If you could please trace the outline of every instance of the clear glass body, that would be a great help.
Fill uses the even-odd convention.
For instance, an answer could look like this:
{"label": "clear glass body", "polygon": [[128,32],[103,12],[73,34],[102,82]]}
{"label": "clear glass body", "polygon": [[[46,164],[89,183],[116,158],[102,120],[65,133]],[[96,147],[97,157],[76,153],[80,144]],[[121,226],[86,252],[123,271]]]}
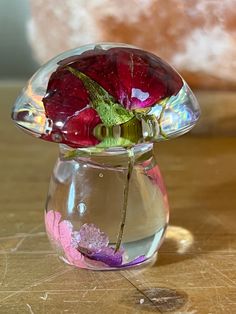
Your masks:
{"label": "clear glass body", "polygon": [[146,263],[155,255],[161,243],[168,220],[168,204],[166,192],[160,172],[152,152],[153,142],[162,141],[184,134],[195,125],[200,115],[200,109],[197,100],[183,78],[166,62],[153,54],[133,46],[116,43],[95,43],[67,51],[57,56],[41,67],[31,78],[17,99],[12,112],[12,118],[19,127],[35,137],[60,144],[60,155],[55,166],[51,180],[45,214],[46,229],[53,246],[64,261],[77,267],[95,269],[118,269]]}
{"label": "clear glass body", "polygon": [[[134,151],[133,168],[128,182],[127,207],[124,216],[124,191],[127,186],[127,178],[129,157],[126,149],[93,155],[78,155],[74,157],[68,157],[69,147],[64,145],[60,145],[60,155],[56,163],[50,183],[45,215],[46,230],[53,246],[62,260],[77,267],[102,270],[111,269],[117,269],[139,265],[148,261],[154,256],[161,244],[168,221],[168,202],[165,188],[159,168],[153,155],[152,145],[137,146]],[[120,244],[117,248],[117,241],[120,236]],[[123,232],[120,231],[123,225]]]}

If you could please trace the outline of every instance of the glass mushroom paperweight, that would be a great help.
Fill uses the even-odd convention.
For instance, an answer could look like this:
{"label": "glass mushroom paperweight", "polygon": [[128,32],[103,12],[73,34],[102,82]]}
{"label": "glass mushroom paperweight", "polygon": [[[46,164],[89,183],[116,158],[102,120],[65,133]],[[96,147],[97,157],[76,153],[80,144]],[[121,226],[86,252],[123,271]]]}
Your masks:
{"label": "glass mushroom paperweight", "polygon": [[163,239],[168,221],[168,201],[166,191],[158,165],[153,154],[153,143],[178,136],[190,130],[198,120],[200,112],[197,101],[187,84],[171,66],[153,54],[125,44],[102,43],[89,45],[68,51],[59,55],[40,68],[30,80],[15,102],[12,115],[14,122],[25,131],[39,138],[59,144],[59,155],[52,174],[45,210],[45,225],[50,242],[62,260],[77,267],[97,270],[120,269],[146,263],[154,258]]}

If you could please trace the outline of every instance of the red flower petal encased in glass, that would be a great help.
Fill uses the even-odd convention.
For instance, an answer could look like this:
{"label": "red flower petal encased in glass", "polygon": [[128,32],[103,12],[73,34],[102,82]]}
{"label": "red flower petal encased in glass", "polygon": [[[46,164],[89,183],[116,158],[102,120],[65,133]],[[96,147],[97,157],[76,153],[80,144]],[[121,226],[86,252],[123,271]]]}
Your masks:
{"label": "red flower petal encased in glass", "polygon": [[129,147],[144,143],[158,141],[182,134],[192,128],[198,119],[200,111],[196,100],[188,86],[174,69],[158,57],[150,53],[128,45],[110,44],[98,44],[83,47],[66,52],[51,60],[38,71],[31,79],[16,101],[13,111],[13,118],[18,125],[32,134],[45,140],[66,144],[75,148],[91,148],[106,149],[117,147]]}

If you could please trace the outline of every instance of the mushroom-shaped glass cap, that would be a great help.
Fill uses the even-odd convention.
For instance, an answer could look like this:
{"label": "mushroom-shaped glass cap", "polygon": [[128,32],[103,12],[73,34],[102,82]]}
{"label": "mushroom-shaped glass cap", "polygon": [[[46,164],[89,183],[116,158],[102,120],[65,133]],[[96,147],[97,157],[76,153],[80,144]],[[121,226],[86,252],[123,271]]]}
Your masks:
{"label": "mushroom-shaped glass cap", "polygon": [[129,147],[144,143],[148,143],[171,138],[183,134],[192,128],[198,119],[200,113],[197,101],[187,84],[173,68],[161,59],[153,54],[128,45],[107,43],[89,45],[76,49],[68,51],[56,57],[40,68],[30,80],[17,99],[13,109],[12,116],[17,125],[35,136],[49,141],[66,144],[75,148],[98,147],[104,149],[115,147]]}

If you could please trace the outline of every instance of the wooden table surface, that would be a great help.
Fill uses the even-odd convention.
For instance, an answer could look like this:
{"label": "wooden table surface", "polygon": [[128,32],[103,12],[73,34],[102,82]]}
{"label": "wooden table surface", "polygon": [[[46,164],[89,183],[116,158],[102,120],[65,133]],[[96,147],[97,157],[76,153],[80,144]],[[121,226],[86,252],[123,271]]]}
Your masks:
{"label": "wooden table surface", "polygon": [[85,314],[90,313],[106,314],[163,313],[195,314],[236,313],[236,166],[236,138],[232,137],[185,136],[156,146],[156,154],[164,176],[168,190],[171,209],[171,217],[166,239],[160,250],[157,262],[150,267],[134,270],[103,272],[80,270],[67,266],[59,261],[49,245],[44,229],[43,220],[43,212],[50,174],[57,155],[57,145],[34,139],[15,128],[9,117],[10,105],[16,96],[17,88],[0,88],[1,111],[0,132],[1,139],[0,154],[1,179],[0,203],[0,313],[32,313],[36,314],[51,313]]}

